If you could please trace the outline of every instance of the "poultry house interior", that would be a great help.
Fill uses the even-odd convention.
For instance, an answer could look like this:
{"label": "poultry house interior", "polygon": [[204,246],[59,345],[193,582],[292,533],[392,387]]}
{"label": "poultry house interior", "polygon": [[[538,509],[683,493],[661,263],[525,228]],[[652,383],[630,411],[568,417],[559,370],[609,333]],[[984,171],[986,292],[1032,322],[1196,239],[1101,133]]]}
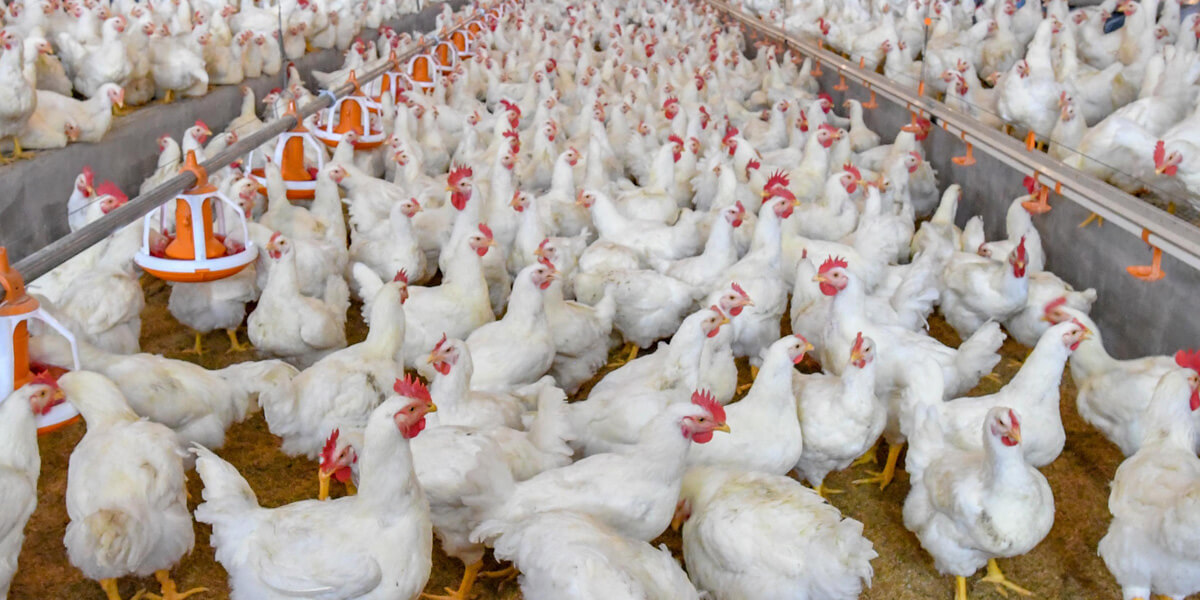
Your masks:
{"label": "poultry house interior", "polygon": [[1,406],[0,590],[9,598],[608,599],[1196,598],[1200,591],[1200,492],[1200,323],[1185,317],[1200,286],[1199,144],[1200,13],[1176,0],[1001,0],[479,1],[201,0],[174,2],[11,0],[0,22],[0,149],[0,242]]}

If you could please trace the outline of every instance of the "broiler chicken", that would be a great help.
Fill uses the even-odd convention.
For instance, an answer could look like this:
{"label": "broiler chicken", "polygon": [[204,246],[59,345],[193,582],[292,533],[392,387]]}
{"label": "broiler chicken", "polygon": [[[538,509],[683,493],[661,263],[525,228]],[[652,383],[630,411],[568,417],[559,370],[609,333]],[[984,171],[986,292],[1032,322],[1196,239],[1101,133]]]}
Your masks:
{"label": "broiler chicken", "polygon": [[983,449],[962,450],[943,440],[936,415],[918,413],[906,465],[912,484],[903,509],[905,527],[914,532],[924,549],[931,554],[938,572],[956,576],[956,600],[966,600],[966,578],[986,564],[988,573],[982,580],[1006,592],[1010,590],[1026,596],[1031,593],[1004,578],[995,559],[1021,555],[1033,549],[1049,532],[1054,520],[1054,498],[1045,477],[1026,462],[1023,456],[1020,415],[1012,409],[997,406],[990,409],[979,426]]}
{"label": "broiler chicken", "polygon": [[346,345],[345,331],[346,311],[349,304],[349,292],[345,281],[339,277],[328,277],[323,298],[314,298],[303,295],[297,282],[296,252],[288,238],[276,234],[265,248],[276,264],[271,269],[257,306],[247,321],[248,337],[255,348],[261,352],[289,359],[300,365],[310,365],[326,355]]}
{"label": "broiler chicken", "polygon": [[1195,412],[1200,405],[1200,377],[1197,373],[1200,363],[1195,353],[1187,353],[1177,366],[1162,376],[1142,417],[1145,422],[1138,450],[1117,468],[1108,503],[1113,519],[1106,534],[1099,542],[1099,553],[1126,598],[1182,598],[1200,591],[1200,579],[1197,575],[1196,536],[1198,529],[1195,519],[1200,462],[1195,453]]}
{"label": "broiler chicken", "polygon": [[86,370],[63,374],[58,381],[67,398],[88,424],[87,432],[72,453],[67,477],[66,506],[69,519],[64,540],[70,562],[102,587],[110,600],[118,600],[117,579],[130,575],[145,577],[154,574],[160,583],[164,599],[181,600],[205,588],[179,592],[169,574],[170,568],[192,549],[194,542],[193,522],[186,503],[184,452],[175,434],[166,426],[142,419],[129,407],[117,385],[103,376]]}
{"label": "broiler chicken", "polygon": [[272,509],[262,508],[247,482],[234,467],[206,449],[196,447],[197,471],[204,485],[203,502],[196,509],[196,519],[213,526],[211,541],[218,560],[230,575],[231,598],[242,600],[281,600],[321,590],[327,597],[379,600],[415,600],[424,588],[431,569],[432,531],[428,502],[414,475],[410,441],[424,429],[424,415],[437,409],[429,399],[393,396],[376,408],[366,423],[358,495],[326,502],[307,500]]}
{"label": "broiler chicken", "polygon": [[870,585],[873,572],[870,562],[878,555],[864,534],[862,522],[844,517],[818,495],[786,476],[709,467],[694,467],[685,475],[673,525],[682,524],[683,552],[689,575],[698,587],[718,599],[754,598],[854,600]]}
{"label": "broiler chicken", "polygon": [[0,596],[7,597],[10,584],[17,570],[18,559],[25,536],[24,529],[37,504],[37,486],[41,463],[37,441],[36,415],[46,414],[50,409],[64,401],[65,397],[57,382],[48,375],[36,376],[23,386],[10,394],[0,405],[0,434],[9,441],[0,457],[0,483],[5,491],[5,507],[0,517],[0,576]]}
{"label": "broiler chicken", "polygon": [[470,385],[473,389],[503,391],[534,382],[548,372],[553,363],[556,346],[545,309],[544,293],[558,274],[553,264],[547,261],[525,267],[515,278],[507,311],[502,319],[481,325],[464,340],[476,366]]}

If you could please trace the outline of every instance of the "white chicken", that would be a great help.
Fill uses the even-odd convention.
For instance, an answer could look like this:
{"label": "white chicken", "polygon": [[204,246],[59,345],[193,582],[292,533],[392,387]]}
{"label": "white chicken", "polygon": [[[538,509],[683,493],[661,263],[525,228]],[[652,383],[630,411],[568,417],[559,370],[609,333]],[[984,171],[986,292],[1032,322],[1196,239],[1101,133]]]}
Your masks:
{"label": "white chicken", "polygon": [[117,385],[101,375],[85,371],[65,373],[59,381],[64,394],[88,424],[87,432],[72,453],[67,477],[66,504],[69,520],[64,540],[70,562],[91,579],[98,581],[109,598],[118,598],[116,579],[130,575],[143,577],[154,574],[162,586],[162,597],[180,599],[204,589],[178,592],[168,570],[194,547],[193,521],[187,507],[183,451],[175,434],[166,426],[141,419],[126,402]]}
{"label": "white chicken", "polygon": [[196,448],[198,473],[204,485],[203,502],[196,508],[196,520],[213,525],[211,541],[216,550],[216,558],[230,575],[231,598],[238,600],[281,600],[318,592],[330,598],[358,598],[366,600],[415,600],[424,588],[431,569],[432,529],[427,500],[414,475],[410,441],[424,429],[424,415],[437,409],[429,399],[393,396],[373,410],[366,426],[360,460],[362,477],[357,495],[326,502],[307,500],[272,509],[262,508],[246,480],[232,466],[204,448]]}
{"label": "white chicken", "polygon": [[515,278],[507,310],[503,318],[483,325],[473,331],[464,341],[471,353],[475,368],[471,381],[472,389],[502,391],[534,382],[548,372],[553,363],[556,346],[544,305],[544,293],[558,274],[549,260],[525,267]]}
{"label": "white chicken", "polygon": [[878,556],[869,540],[863,535],[863,523],[843,516],[815,493],[786,476],[695,466],[685,475],[673,526],[682,522],[683,551],[690,578],[714,599],[758,598],[851,600],[859,597],[865,587],[869,587],[873,573],[870,561]]}

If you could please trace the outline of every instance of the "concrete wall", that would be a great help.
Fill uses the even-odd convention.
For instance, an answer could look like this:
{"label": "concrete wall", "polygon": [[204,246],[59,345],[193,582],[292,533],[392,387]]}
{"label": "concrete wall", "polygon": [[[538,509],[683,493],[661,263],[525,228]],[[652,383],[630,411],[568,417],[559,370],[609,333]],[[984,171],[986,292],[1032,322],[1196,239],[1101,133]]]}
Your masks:
{"label": "concrete wall", "polygon": [[[240,111],[242,97],[238,86],[215,87],[203,97],[178,101],[169,105],[154,103],[143,107],[131,114],[115,118],[112,128],[99,144],[78,143],[59,150],[43,152],[31,159],[0,167],[0,245],[7,247],[10,261],[15,262],[68,233],[65,207],[72,190],[74,178],[86,164],[95,171],[97,184],[105,180],[113,181],[132,198],[143,180],[154,171],[157,159],[157,138],[165,133],[177,139],[198,119],[204,120],[215,133],[221,131]],[[342,54],[335,49],[310,53],[295,62],[312,91],[318,89],[310,74],[312,70],[333,71],[342,64]],[[389,24],[398,31],[426,32],[433,30],[435,17],[442,10],[442,3],[436,3],[418,13],[401,18]],[[272,89],[283,85],[286,72],[277,76],[256,78],[243,83],[253,88],[258,100]],[[375,31],[363,31],[363,38],[376,38]],[[466,2],[457,0],[450,4],[456,8]]]}
{"label": "concrete wall", "polygon": [[[1200,272],[1165,255],[1162,261],[1165,278],[1153,283],[1135,279],[1126,272],[1126,266],[1150,264],[1151,249],[1138,237],[1113,225],[1078,227],[1090,212],[1067,199],[1051,194],[1052,211],[1033,217],[1047,255],[1047,268],[1078,289],[1094,287],[1099,295],[1091,314],[1102,331],[1106,348],[1117,358],[1131,358],[1153,354],[1173,354],[1177,349],[1200,347],[1200,321],[1190,314],[1200,290]],[[1028,173],[1019,172],[976,148],[977,164],[967,167],[957,166],[950,159],[966,151],[962,141],[936,126],[924,143],[925,154],[937,172],[941,189],[955,182],[965,190],[957,215],[960,227],[973,215],[983,215],[988,239],[1004,238],[1004,215],[1013,199],[1025,193],[1022,181]],[[877,95],[878,109],[864,111],[864,121],[887,141],[910,119],[906,108]],[[838,107],[845,98],[868,100],[870,93],[850,81],[846,93],[833,90],[837,77],[828,68],[821,79],[822,89],[831,93]],[[1158,210],[1147,204],[1146,211]]]}

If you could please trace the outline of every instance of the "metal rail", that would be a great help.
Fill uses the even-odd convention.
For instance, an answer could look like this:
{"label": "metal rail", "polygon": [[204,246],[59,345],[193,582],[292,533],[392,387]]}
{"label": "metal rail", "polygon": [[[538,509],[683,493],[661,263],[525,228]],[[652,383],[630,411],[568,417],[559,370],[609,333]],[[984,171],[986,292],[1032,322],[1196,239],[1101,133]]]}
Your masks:
{"label": "metal rail", "polygon": [[[14,267],[26,281],[33,281],[125,226],[143,217],[151,211],[195,185],[196,179],[192,173],[183,171],[101,218],[49,244],[20,261]],[[283,115],[265,124],[262,128],[230,145],[201,164],[202,169],[210,173],[225,167],[279,135],[292,129],[306,118],[329,106],[355,89],[352,83],[348,82],[332,90],[333,96],[323,93],[297,109],[298,116]],[[361,85],[369,82],[404,63],[414,56],[429,50],[429,41],[425,40],[412,49],[369,70],[355,73]],[[447,36],[465,25],[465,21],[444,32]]]}
{"label": "metal rail", "polygon": [[940,102],[917,94],[883,75],[861,68],[855,63],[814,43],[791,36],[782,29],[743,12],[723,0],[704,0],[714,9],[750,28],[836,70],[837,74],[920,114],[977,149],[1021,172],[1038,174],[1039,181],[1061,195],[1139,237],[1148,230],[1147,242],[1195,269],[1200,270],[1200,234],[1194,226],[1106,183],[1066,165],[1041,152],[1029,151],[1023,144],[1003,133],[985,126],[975,119]]}

